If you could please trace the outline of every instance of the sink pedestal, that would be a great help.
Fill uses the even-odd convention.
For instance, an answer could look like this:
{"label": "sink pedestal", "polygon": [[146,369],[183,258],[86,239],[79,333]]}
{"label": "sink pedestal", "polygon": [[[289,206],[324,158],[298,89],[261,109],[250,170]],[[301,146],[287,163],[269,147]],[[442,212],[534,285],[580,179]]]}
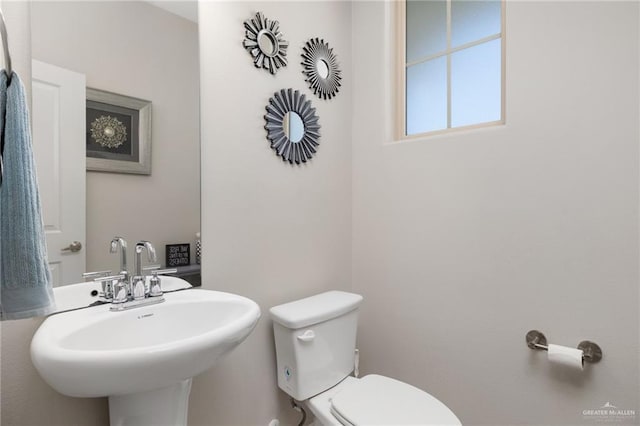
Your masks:
{"label": "sink pedestal", "polygon": [[188,401],[192,383],[192,379],[188,379],[169,387],[143,392],[109,397],[110,426],[187,426]]}

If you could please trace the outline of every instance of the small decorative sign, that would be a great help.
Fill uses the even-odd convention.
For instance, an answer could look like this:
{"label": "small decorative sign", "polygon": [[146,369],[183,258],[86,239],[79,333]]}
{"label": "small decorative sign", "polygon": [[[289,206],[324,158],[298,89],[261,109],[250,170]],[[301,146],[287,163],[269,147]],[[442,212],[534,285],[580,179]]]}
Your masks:
{"label": "small decorative sign", "polygon": [[166,246],[166,266],[168,267],[183,266],[190,265],[190,244],[171,244]]}

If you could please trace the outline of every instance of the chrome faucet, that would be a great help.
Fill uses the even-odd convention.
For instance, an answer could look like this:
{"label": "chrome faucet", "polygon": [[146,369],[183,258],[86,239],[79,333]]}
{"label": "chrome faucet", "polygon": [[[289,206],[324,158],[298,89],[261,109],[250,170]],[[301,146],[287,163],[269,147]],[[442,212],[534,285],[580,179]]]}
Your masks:
{"label": "chrome faucet", "polygon": [[121,237],[116,236],[112,240],[110,244],[110,253],[114,254],[117,253],[119,247],[121,256],[120,259],[120,274],[124,275],[124,280],[127,281],[129,280],[129,274],[127,266],[127,242]]}
{"label": "chrome faucet", "polygon": [[[107,300],[112,302],[111,311],[120,311],[164,302],[159,276],[157,275],[175,273],[176,269],[155,270],[147,285],[147,277],[143,276],[142,259],[142,252],[146,249],[149,262],[155,263],[157,258],[155,249],[149,241],[141,241],[135,245],[134,276],[127,271],[126,241],[120,237],[114,237],[110,244],[110,253],[116,253],[119,248],[121,256],[120,273],[112,276],[109,271],[83,274],[86,279],[92,279],[96,282],[102,283],[103,289],[102,293]],[[147,270],[156,269],[161,265],[154,265],[143,269]]]}
{"label": "chrome faucet", "polygon": [[148,241],[141,241],[135,245],[135,275],[133,278],[131,285],[131,295],[134,300],[143,300],[149,293],[146,287],[146,280],[142,273],[142,251],[146,249],[149,262],[155,263],[157,258],[155,250],[152,244]]}
{"label": "chrome faucet", "polygon": [[135,270],[135,276],[142,276],[142,269],[141,254],[144,249],[147,249],[148,262],[155,263],[157,260],[156,251],[152,244],[148,241],[141,241],[136,244],[135,249],[135,265],[134,263]]}

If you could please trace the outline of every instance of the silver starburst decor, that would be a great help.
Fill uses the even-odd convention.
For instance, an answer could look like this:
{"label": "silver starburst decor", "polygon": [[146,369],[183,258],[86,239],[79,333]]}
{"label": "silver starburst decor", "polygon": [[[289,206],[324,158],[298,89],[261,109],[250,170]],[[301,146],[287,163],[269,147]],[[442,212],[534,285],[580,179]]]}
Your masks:
{"label": "silver starburst decor", "polygon": [[289,45],[288,41],[284,40],[282,34],[279,29],[279,25],[278,21],[267,19],[262,12],[257,12],[255,17],[244,22],[244,26],[246,30],[243,45],[252,56],[256,67],[266,69],[272,74],[276,73],[278,69],[287,65],[286,51]]}
{"label": "silver starburst decor", "polygon": [[122,145],[127,140],[127,130],[123,123],[114,117],[108,116],[100,116],[91,123],[91,138],[98,144],[107,148],[116,148]]}
{"label": "silver starburst decor", "polygon": [[[305,96],[289,88],[278,91],[270,98],[269,103],[266,107],[267,112],[264,117],[266,122],[267,137],[271,143],[271,147],[286,162],[299,164],[312,158],[319,144],[320,132],[320,126],[315,108],[312,107],[310,100],[306,100]],[[295,121],[300,122],[295,130],[293,123]]]}
{"label": "silver starburst decor", "polygon": [[338,93],[342,79],[336,56],[333,51],[323,39],[316,38],[312,38],[304,45],[302,56],[303,73],[307,76],[306,80],[315,94],[322,99],[330,99]]}

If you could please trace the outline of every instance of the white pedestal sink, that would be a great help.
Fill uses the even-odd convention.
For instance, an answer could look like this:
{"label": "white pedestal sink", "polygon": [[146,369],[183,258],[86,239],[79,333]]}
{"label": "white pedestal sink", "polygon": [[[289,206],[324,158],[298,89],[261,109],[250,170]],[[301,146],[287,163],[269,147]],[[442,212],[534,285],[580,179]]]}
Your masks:
{"label": "white pedestal sink", "polygon": [[186,425],[188,398],[191,386],[191,378],[210,368],[218,359],[241,343],[252,332],[261,314],[257,304],[249,299],[233,294],[197,289],[189,289],[164,295],[166,300],[159,304],[118,312],[109,311],[110,304],[56,314],[47,318],[34,335],[31,346],[31,354],[34,365],[45,381],[60,393],[75,397],[109,397],[111,426],[137,426]]}

